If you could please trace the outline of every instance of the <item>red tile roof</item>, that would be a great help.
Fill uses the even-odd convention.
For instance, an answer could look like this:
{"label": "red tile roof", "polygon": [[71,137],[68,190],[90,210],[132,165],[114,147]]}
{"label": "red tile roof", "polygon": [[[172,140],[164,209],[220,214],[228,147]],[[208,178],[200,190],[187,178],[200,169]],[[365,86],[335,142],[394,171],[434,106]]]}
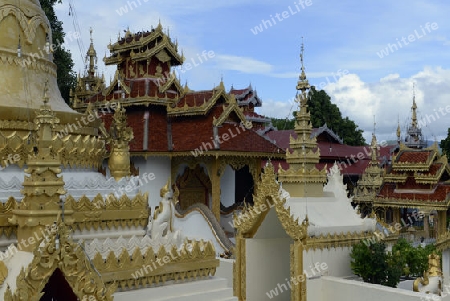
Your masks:
{"label": "red tile roof", "polygon": [[[213,108],[208,116],[202,117],[203,116],[184,118],[185,117],[175,118],[172,122],[172,134],[174,147],[172,151],[193,151],[197,149],[205,151],[216,150],[216,147],[213,141],[213,117],[219,117],[223,110],[222,106],[218,106]],[[235,123],[225,123],[218,128],[219,144],[219,151],[226,151],[271,153],[280,151],[275,145],[263,137],[259,135],[252,129],[248,129]]]}
{"label": "red tile roof", "polygon": [[422,151],[406,150],[400,152],[395,161],[396,162],[405,163],[403,162],[414,163],[426,163],[428,159],[433,153],[434,152],[430,150],[426,151]]}
{"label": "red tile roof", "polygon": [[429,201],[444,203],[447,197],[450,192],[450,186],[443,184],[438,184],[434,190],[429,190],[427,194],[425,190],[424,193],[412,192],[402,192],[394,188],[396,188],[395,184],[389,183],[385,183],[382,187],[377,197],[378,198],[392,198],[402,200],[418,200],[426,202],[431,202]]}
{"label": "red tile roof", "polygon": [[438,171],[442,168],[443,164],[441,163],[433,163],[430,167],[429,171],[428,172],[424,172],[421,174],[426,175],[436,175]]}
{"label": "red tile roof", "polygon": [[232,94],[236,95],[240,95],[246,93],[248,93],[250,91],[249,88],[241,89],[236,89],[232,88],[229,93]]}

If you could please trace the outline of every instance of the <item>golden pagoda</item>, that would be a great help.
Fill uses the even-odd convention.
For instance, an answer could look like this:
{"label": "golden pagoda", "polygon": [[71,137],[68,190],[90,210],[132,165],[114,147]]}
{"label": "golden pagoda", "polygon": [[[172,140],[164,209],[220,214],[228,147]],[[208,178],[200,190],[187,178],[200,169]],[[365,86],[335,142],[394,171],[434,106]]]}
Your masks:
{"label": "golden pagoda", "polygon": [[[296,114],[295,131],[297,134],[297,138],[290,137],[290,147],[292,151],[286,150],[286,160],[289,165],[289,169],[283,170],[280,166],[278,174],[278,179],[283,184],[283,188],[290,192],[292,197],[315,196],[321,196],[323,193],[323,186],[326,181],[326,167],[322,170],[318,170],[315,166],[319,161],[320,155],[320,151],[317,146],[316,137],[311,137],[312,127],[310,120],[310,114],[307,108],[308,96],[307,91],[311,88],[306,77],[304,63],[303,64],[304,45],[302,45],[300,57],[301,61],[301,72],[296,89],[301,92],[297,95],[296,100],[299,104],[299,109]],[[304,189],[307,185],[308,189]]]}
{"label": "golden pagoda", "polygon": [[93,95],[102,91],[106,88],[104,74],[100,77],[97,72],[97,62],[98,60],[97,53],[94,47],[93,36],[92,37],[93,31],[91,27],[90,32],[90,45],[85,58],[85,67],[86,69],[83,75],[79,74],[78,73],[77,82],[74,92],[71,88],[70,95],[72,103],[75,94],[79,100],[83,102],[88,98]]}
{"label": "golden pagoda", "polygon": [[378,157],[378,151],[377,140],[375,135],[373,132],[372,136],[371,147],[371,160],[368,167],[365,170],[358,182],[353,200],[357,204],[361,207],[359,209],[363,217],[371,214],[372,210],[372,205],[375,198],[383,181],[383,176],[384,170],[379,166]]}

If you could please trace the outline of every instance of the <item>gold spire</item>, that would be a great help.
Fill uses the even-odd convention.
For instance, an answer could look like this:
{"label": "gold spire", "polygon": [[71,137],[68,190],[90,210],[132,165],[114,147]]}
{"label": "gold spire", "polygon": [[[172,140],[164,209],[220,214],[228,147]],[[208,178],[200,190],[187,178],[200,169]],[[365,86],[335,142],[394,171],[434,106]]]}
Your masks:
{"label": "gold spire", "polygon": [[[27,158],[27,167],[24,171],[29,175],[25,175],[21,192],[24,196],[19,207],[13,211],[13,216],[9,220],[12,224],[19,225],[17,235],[18,240],[30,238],[34,233],[38,233],[47,225],[52,224],[60,213],[60,206],[61,196],[65,194],[63,177],[59,175],[62,173],[61,164],[61,160],[59,155],[52,152],[53,138],[53,130],[60,122],[49,105],[48,90],[48,82],[46,82],[44,88],[43,104],[38,111],[34,121],[36,125],[37,143],[32,154]],[[73,223],[72,213],[74,212],[69,208],[63,212],[66,216],[65,222],[69,224]],[[38,242],[36,241],[22,250],[30,252],[34,250]]]}
{"label": "gold spire", "polygon": [[414,83],[413,86],[413,104],[411,108],[412,110],[412,127],[415,128],[417,127],[417,112],[416,114],[417,106],[415,100],[415,94]]}
{"label": "gold spire", "polygon": [[378,164],[377,157],[378,157],[377,154],[378,147],[377,144],[377,139],[375,133],[372,134],[371,148],[372,152],[371,153],[371,161],[372,165],[374,163]]}
{"label": "gold spire", "polygon": [[305,91],[311,88],[310,87],[308,80],[307,81],[304,65],[304,51],[303,36],[302,38],[302,43],[300,56],[301,64],[301,73],[299,77],[299,81],[298,81],[296,89],[300,91],[302,91],[302,95],[307,92]]}
{"label": "gold spire", "polygon": [[301,72],[296,89],[301,92],[298,93],[295,101],[299,103],[299,108],[296,115],[295,130],[297,138],[290,137],[290,147],[292,151],[287,150],[286,155],[286,160],[289,164],[289,170],[279,169],[279,180],[283,183],[283,187],[294,197],[309,196],[319,196],[323,194],[322,186],[326,181],[326,168],[320,171],[314,166],[319,162],[320,152],[317,146],[316,138],[311,138],[312,126],[310,120],[310,114],[307,108],[308,95],[307,91],[310,87],[306,76],[304,64],[304,45],[302,41],[300,58],[301,66]]}
{"label": "gold spire", "polygon": [[372,165],[374,163],[378,164],[377,159],[377,149],[378,149],[377,145],[377,141],[375,133],[376,131],[376,123],[375,114],[374,117],[374,127],[372,135],[371,148],[372,152],[371,153],[371,161]]}
{"label": "gold spire", "polygon": [[[96,68],[97,68],[97,56],[96,51],[94,47],[93,40],[93,30],[91,26],[90,31],[90,46],[87,52],[85,62],[86,60],[86,64],[89,62],[88,76],[90,77],[94,77]],[[87,64],[86,67],[87,69]]]}
{"label": "gold spire", "polygon": [[401,131],[399,117],[398,118],[398,125],[396,133],[397,135],[397,140],[399,144],[400,142]]}
{"label": "gold spire", "polygon": [[418,126],[417,113],[417,105],[415,99],[415,87],[413,83],[413,104],[411,108],[412,110],[412,122],[410,127],[408,127],[405,141],[405,145],[411,148],[422,148],[426,147],[427,143],[424,139],[423,137],[421,128]]}

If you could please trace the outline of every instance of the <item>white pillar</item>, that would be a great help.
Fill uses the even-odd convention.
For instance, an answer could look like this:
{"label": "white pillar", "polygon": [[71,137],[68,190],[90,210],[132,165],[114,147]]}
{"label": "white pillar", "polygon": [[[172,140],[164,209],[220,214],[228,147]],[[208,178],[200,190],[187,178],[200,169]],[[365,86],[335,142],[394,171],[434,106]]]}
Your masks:
{"label": "white pillar", "polygon": [[442,251],[442,269],[444,280],[444,284],[450,284],[450,249],[447,249]]}

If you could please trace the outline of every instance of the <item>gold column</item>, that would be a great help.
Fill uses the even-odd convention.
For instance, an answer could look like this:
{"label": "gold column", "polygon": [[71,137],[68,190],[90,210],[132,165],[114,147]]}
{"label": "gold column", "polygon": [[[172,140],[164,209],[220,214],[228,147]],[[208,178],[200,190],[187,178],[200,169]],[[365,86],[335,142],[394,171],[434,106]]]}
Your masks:
{"label": "gold column", "polygon": [[396,223],[400,223],[401,221],[400,209],[398,208],[393,208],[392,213],[393,211],[393,222]]}
{"label": "gold column", "polygon": [[216,157],[214,161],[213,159],[211,171],[212,197],[212,204],[211,208],[213,213],[219,222],[220,220],[220,211],[221,187],[220,183],[221,177],[220,163],[220,159]]}
{"label": "gold column", "polygon": [[437,239],[442,235],[444,235],[447,231],[446,232],[447,224],[447,211],[445,210],[441,210],[443,211],[438,211],[438,224],[437,235],[436,239]]}
{"label": "gold column", "polygon": [[261,177],[261,163],[262,159],[260,158],[256,158],[253,160],[253,164],[250,165],[249,168],[250,173],[252,174],[254,186],[254,191],[256,191],[258,185]]}
{"label": "gold column", "polygon": [[[301,241],[297,240],[290,246],[290,253],[291,259],[290,257],[291,263],[290,262],[291,269],[290,273],[291,279],[288,280],[290,281],[293,279],[300,279],[299,276],[304,274],[303,270],[303,253],[304,249]],[[297,283],[291,283],[292,287],[291,296],[291,301],[306,301],[307,298],[306,293],[306,279],[305,281],[301,281]]]}
{"label": "gold column", "polygon": [[113,176],[117,182],[122,178],[130,175],[130,160],[129,143],[134,137],[133,132],[131,127],[127,127],[127,118],[125,109],[119,104],[116,111],[113,117],[113,121],[110,130],[111,134],[108,140],[111,146],[111,151],[108,163],[112,177]]}
{"label": "gold column", "polygon": [[233,294],[237,297],[239,301],[243,301],[246,300],[246,244],[246,240],[241,234],[236,235],[236,244],[235,251],[236,259],[233,265]]}
{"label": "gold column", "polygon": [[429,231],[430,233],[429,224],[429,212],[427,212],[424,217],[424,226],[425,238],[429,238]]}

